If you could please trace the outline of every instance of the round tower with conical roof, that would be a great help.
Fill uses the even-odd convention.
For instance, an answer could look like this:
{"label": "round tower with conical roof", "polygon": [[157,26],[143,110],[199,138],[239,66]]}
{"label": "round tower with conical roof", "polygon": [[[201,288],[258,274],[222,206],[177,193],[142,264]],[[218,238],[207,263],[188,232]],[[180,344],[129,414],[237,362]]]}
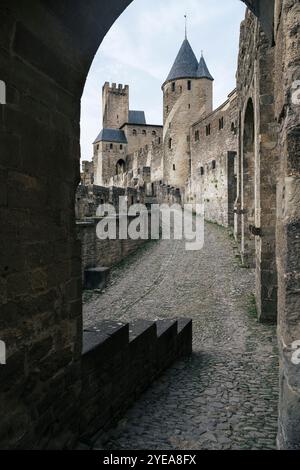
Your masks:
{"label": "round tower with conical roof", "polygon": [[162,86],[164,105],[164,129],[163,133],[164,143],[164,181],[169,185],[178,188],[184,188],[190,175],[190,128],[195,122],[211,112],[213,103],[213,78],[209,71],[202,55],[199,63],[187,38],[185,38],[169,74],[166,80]]}

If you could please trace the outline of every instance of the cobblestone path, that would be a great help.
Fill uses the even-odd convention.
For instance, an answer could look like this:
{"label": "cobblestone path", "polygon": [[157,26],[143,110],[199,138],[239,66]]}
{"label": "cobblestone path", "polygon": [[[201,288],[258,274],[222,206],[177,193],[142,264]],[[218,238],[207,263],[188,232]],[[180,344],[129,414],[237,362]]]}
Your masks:
{"label": "cobblestone path", "polygon": [[150,243],[113,271],[110,284],[104,292],[85,299],[84,310],[84,325],[92,324],[101,317],[130,321],[135,318],[142,318],[151,320],[184,316],[193,318],[194,341],[193,346],[194,352],[191,358],[178,362],[149,388],[109,435],[108,441],[104,445],[104,449],[142,449],[157,450],[180,449],[272,449],[276,447],[278,370],[276,327],[258,324],[253,312],[254,272],[241,267],[236,254],[234,242],[225,229],[207,223],[204,250],[197,252],[187,252],[183,241],[162,241]]}

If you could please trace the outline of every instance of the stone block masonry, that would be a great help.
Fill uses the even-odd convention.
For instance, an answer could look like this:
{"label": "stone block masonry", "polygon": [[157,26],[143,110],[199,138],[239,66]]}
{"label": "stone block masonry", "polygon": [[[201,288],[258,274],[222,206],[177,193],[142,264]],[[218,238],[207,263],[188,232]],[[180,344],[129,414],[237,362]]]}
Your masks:
{"label": "stone block masonry", "polygon": [[[94,218],[88,221],[77,222],[77,231],[78,239],[81,243],[82,275],[82,279],[84,279],[84,271],[88,269],[100,267],[111,267],[120,262],[135,251],[147,241],[142,239],[134,240],[129,238],[126,240],[122,240],[118,238],[120,218],[116,215],[117,239],[115,240],[102,240],[98,239],[96,231],[97,224],[101,220],[98,218]],[[151,214],[149,211],[149,238],[150,240],[151,228]],[[128,217],[128,226],[134,217]]]}
{"label": "stone block masonry", "polygon": [[80,433],[83,440],[90,440],[96,433],[107,430],[151,383],[157,377],[175,361],[192,353],[192,321],[188,319],[170,320],[163,320],[152,322],[140,319],[128,324],[105,320],[84,331],[82,361],[82,390],[80,408]]}

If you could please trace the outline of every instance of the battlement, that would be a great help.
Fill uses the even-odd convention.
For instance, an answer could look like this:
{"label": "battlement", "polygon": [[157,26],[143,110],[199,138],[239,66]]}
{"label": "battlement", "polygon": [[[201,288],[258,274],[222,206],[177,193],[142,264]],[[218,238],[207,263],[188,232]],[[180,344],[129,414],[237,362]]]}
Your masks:
{"label": "battlement", "polygon": [[118,85],[115,83],[110,84],[109,82],[105,82],[105,83],[103,86],[103,92],[117,93],[128,94],[129,92],[129,85],[118,84]]}

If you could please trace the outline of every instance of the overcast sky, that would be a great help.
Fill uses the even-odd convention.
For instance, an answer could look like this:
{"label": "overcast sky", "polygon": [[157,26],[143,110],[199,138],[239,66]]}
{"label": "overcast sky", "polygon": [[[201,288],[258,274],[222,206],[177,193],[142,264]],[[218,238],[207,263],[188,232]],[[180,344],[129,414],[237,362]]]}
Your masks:
{"label": "overcast sky", "polygon": [[226,100],[228,93],[234,89],[238,49],[240,22],[244,19],[245,7],[241,1],[232,0],[134,0],[112,27],[100,47],[90,70],[82,99],[81,120],[81,153],[84,160],[92,160],[92,143],[100,132],[102,124],[102,85],[106,81],[130,85],[130,109],[145,111],[148,124],[162,124],[162,94],[161,87],[170,70],[184,38],[184,14],[188,14],[188,38],[198,59],[202,49],[209,69],[214,78],[214,106],[216,107]]}

